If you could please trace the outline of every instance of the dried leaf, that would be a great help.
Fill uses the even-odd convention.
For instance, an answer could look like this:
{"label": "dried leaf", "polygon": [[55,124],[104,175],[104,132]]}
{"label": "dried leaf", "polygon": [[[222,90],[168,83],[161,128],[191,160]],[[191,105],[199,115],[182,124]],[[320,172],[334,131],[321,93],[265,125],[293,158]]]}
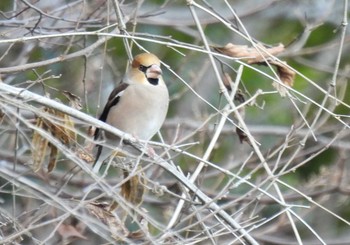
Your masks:
{"label": "dried leaf", "polygon": [[224,47],[214,47],[215,50],[226,55],[236,58],[241,58],[245,60],[250,64],[253,64],[263,62],[271,56],[274,56],[279,54],[285,50],[284,45],[280,44],[277,46],[269,48],[264,47],[261,43],[256,45],[258,47],[249,47],[245,45],[236,45],[231,43],[227,43]]}
{"label": "dried leaf", "polygon": [[92,142],[95,132],[96,128],[92,126],[89,126],[87,130],[87,138],[85,138],[85,142],[82,144],[85,145],[81,148],[78,148],[75,153],[79,158],[83,160],[87,163],[90,164],[94,163],[96,153],[93,152],[95,147],[96,147],[96,144]]}
{"label": "dried leaf", "polygon": [[234,97],[234,100],[238,102],[240,104],[241,104],[245,102],[245,98],[243,93],[239,88]]}
{"label": "dried leaf", "polygon": [[[289,68],[288,67],[286,62],[270,61],[269,63],[277,67],[277,72],[282,83],[290,87],[292,87],[294,83],[295,73],[294,71]],[[272,84],[284,98],[287,93],[287,88],[276,82],[272,82],[274,83]]]}
{"label": "dried leaf", "polygon": [[124,179],[129,178],[126,182],[122,184],[121,189],[121,193],[124,198],[131,203],[137,205],[137,206],[141,204],[143,200],[143,196],[145,192],[145,183],[141,182],[144,180],[138,175],[137,175],[129,177],[129,174],[127,170],[122,171],[124,175]]}
{"label": "dried leaf", "polygon": [[48,129],[52,134],[55,137],[60,140],[63,144],[68,145],[74,144],[76,140],[76,136],[75,132],[70,128],[74,128],[74,123],[69,116],[65,114],[62,112],[49,108],[45,108],[44,110],[49,113],[57,117],[57,120],[63,121],[63,125],[59,124],[60,123],[55,123],[50,120],[45,119],[45,124],[47,125]]}
{"label": "dried leaf", "polygon": [[77,138],[75,131],[73,130],[71,130],[75,128],[75,125],[71,117],[66,114],[64,114],[64,119],[65,125],[64,129],[70,140],[69,144],[74,144],[76,141],[76,136]]}
{"label": "dried leaf", "polygon": [[[273,60],[269,57],[274,56],[279,54],[285,50],[284,45],[280,44],[277,46],[269,48],[264,47],[262,44],[257,44],[257,47],[249,47],[245,45],[237,45],[229,43],[223,47],[214,47],[215,50],[219,52],[235,58],[241,58],[245,60],[249,64],[261,64],[265,65],[267,63],[276,67],[281,82],[287,86],[292,87],[294,80],[295,76],[295,72],[289,68],[286,62]],[[287,94],[287,89],[279,84],[273,82],[273,85],[277,90],[283,97]]]}
{"label": "dried leaf", "polygon": [[[0,109],[0,120],[2,121],[4,119],[5,113],[4,114],[3,110]],[[0,80],[0,82],[1,82],[1,81]]]}
{"label": "dried leaf", "polygon": [[251,144],[245,132],[238,127],[236,127],[236,132],[239,138],[241,145],[243,142],[247,142],[250,146]]}
{"label": "dried leaf", "polygon": [[86,162],[86,163],[91,164],[95,161],[94,157],[91,152],[93,151],[89,151],[85,149],[77,149],[76,152],[75,152],[78,157]]}
{"label": "dried leaf", "polygon": [[113,215],[108,209],[109,206],[108,203],[104,202],[103,203],[99,202],[92,202],[88,204],[87,204],[86,208],[94,215],[99,219],[103,221],[104,223],[110,216],[114,216]]}
{"label": "dried leaf", "polygon": [[232,85],[233,83],[233,82],[229,74],[225,72],[223,77],[223,81],[224,85],[228,91],[232,91],[231,83]]}
{"label": "dried leaf", "polygon": [[57,230],[60,235],[61,235],[63,239],[74,238],[78,238],[82,239],[87,240],[87,236],[86,238],[81,232],[77,230],[77,228],[71,225],[67,224],[60,224],[60,225]]}
{"label": "dried leaf", "polygon": [[58,155],[58,151],[57,147],[51,144],[49,144],[50,150],[51,148],[49,159],[48,169],[48,173],[51,173],[52,171],[56,166]]}
{"label": "dried leaf", "polygon": [[96,202],[94,203],[89,203],[86,207],[89,211],[99,219],[108,225],[110,231],[113,238],[118,241],[126,241],[127,238],[135,240],[143,240],[147,237],[145,233],[148,233],[148,224],[147,220],[143,219],[140,222],[142,228],[136,231],[130,232],[124,224],[121,218],[117,215],[117,211],[112,213],[110,206],[106,203],[100,203]]}
{"label": "dried leaf", "polygon": [[81,98],[78,96],[68,91],[64,90],[63,92],[62,90],[63,95],[69,100],[69,105],[73,108],[78,109],[76,110],[80,110],[82,109]]}
{"label": "dried leaf", "polygon": [[108,225],[109,228],[113,238],[117,240],[124,240],[126,236],[127,236],[129,232],[127,228],[126,228],[121,220],[116,214],[114,215],[111,213],[109,205],[105,203],[99,203],[95,202],[97,203],[91,203],[86,206],[87,209],[94,215],[99,219]]}
{"label": "dried leaf", "polygon": [[[31,167],[35,173],[36,172],[40,170],[44,161],[47,150],[48,143],[49,143],[47,139],[42,137],[38,132],[39,131],[34,131],[32,139],[32,157],[33,163]],[[36,121],[36,127],[40,128],[41,129],[45,129],[45,126],[43,121],[42,118],[37,118]]]}
{"label": "dried leaf", "polygon": [[[240,143],[247,142],[250,146],[250,142],[246,134],[240,127],[236,127],[236,132],[239,138],[240,142]],[[244,94],[243,94],[241,90],[238,90],[236,94],[235,95],[234,100],[238,102],[240,104],[245,102]],[[245,107],[241,107],[239,110],[239,112],[242,118],[244,119],[245,117]]]}

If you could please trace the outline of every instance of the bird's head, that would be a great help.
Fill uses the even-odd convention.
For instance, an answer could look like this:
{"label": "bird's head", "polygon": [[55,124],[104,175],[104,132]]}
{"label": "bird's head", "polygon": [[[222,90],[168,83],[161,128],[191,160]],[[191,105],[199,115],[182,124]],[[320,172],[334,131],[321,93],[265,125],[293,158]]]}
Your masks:
{"label": "bird's head", "polygon": [[160,61],[156,55],[149,53],[142,53],[136,56],[135,56],[128,73],[127,74],[129,83],[143,83],[147,84],[148,83],[153,85],[157,85],[162,82],[162,71],[160,67]]}

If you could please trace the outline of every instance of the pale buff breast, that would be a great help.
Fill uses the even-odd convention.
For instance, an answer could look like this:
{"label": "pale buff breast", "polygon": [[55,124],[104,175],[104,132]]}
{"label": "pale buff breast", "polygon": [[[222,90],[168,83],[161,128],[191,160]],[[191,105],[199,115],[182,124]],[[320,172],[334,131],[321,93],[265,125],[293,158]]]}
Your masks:
{"label": "pale buff breast", "polygon": [[[144,85],[130,85],[125,91],[117,105],[111,108],[109,115],[107,118],[107,123],[113,126],[142,140],[149,140],[159,131],[165,119],[167,113],[169,101],[168,89],[163,85],[154,86],[150,84]],[[130,103],[129,101],[125,101],[125,97],[136,99]],[[114,138],[108,133],[107,138]],[[142,127],[139,127],[141,123]]]}

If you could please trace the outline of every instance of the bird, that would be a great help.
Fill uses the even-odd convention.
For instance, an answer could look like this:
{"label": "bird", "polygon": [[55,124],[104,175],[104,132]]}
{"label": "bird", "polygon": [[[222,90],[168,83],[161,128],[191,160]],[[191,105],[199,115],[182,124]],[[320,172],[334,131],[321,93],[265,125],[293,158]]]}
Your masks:
{"label": "bird", "polygon": [[[160,59],[155,55],[151,53],[142,53],[135,56],[124,76],[122,80],[119,84],[110,94],[106,104],[98,119],[124,132],[132,135],[137,139],[148,141],[159,131],[166,118],[169,105],[169,95],[167,87],[163,79]],[[103,154],[102,146],[98,144],[98,148],[93,168],[94,172],[98,172],[104,160],[106,160],[110,154],[111,150],[107,151]],[[119,137],[108,132],[105,132],[106,143],[107,142],[114,146],[119,146],[121,141]],[[101,130],[97,127],[94,134],[94,140],[100,139]]]}

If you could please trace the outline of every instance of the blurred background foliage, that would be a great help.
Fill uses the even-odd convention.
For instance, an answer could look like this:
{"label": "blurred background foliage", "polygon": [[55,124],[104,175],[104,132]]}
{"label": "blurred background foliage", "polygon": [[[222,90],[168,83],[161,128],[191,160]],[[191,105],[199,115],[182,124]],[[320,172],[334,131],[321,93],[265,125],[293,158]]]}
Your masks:
{"label": "blurred background foliage", "polygon": [[[349,183],[348,178],[350,142],[348,124],[350,92],[347,86],[349,77],[349,30],[343,21],[345,11],[348,18],[347,1],[311,0],[236,0],[224,1],[208,0],[197,2],[212,14],[195,8],[206,39],[211,46],[224,46],[228,43],[253,46],[248,37],[269,47],[282,43],[287,48],[277,57],[286,62],[297,72],[293,88],[301,94],[291,92],[290,96],[282,97],[272,85],[273,72],[265,65],[244,65],[239,87],[247,100],[262,90],[253,102],[244,107],[245,115],[244,120],[276,178],[292,186],[313,199],[319,206],[284,185],[280,185],[285,199],[294,205],[305,205],[310,207],[294,209],[312,228],[314,232],[296,220],[302,239],[307,244],[317,241],[315,233],[322,237],[323,241],[349,241]],[[127,46],[121,37],[116,36],[96,47],[71,59],[66,59],[68,55],[78,52],[102,39],[102,36],[93,35],[93,31],[115,34],[117,20],[112,1],[12,0],[1,0],[0,5],[0,73],[2,82],[59,100],[68,105],[70,101],[61,92],[68,91],[81,99],[82,111],[94,116],[98,116],[114,86],[121,80],[128,62],[128,46],[134,55],[146,50],[154,53],[164,62],[163,71],[171,98],[168,116],[162,130],[164,141],[170,145],[189,144],[181,148],[199,157],[203,156],[217,126],[220,116],[217,112],[225,106],[225,99],[222,95],[211,63],[187,2],[178,0],[119,1],[127,33],[131,34]],[[257,191],[256,186],[277,195],[269,186],[272,180],[268,175],[254,149],[245,142],[241,143],[236,133],[237,120],[232,116],[233,123],[227,122],[211,155],[209,161],[250,181],[253,185],[240,184],[223,173],[210,167],[206,168],[195,183],[211,197],[220,200],[219,204],[229,204],[226,209],[234,213],[241,209],[244,217],[259,217],[255,220],[272,219],[251,233],[263,244],[297,244],[295,234],[285,216],[280,214],[282,206]],[[14,162],[15,154],[14,132],[6,129],[13,127],[16,123],[3,120],[0,139],[1,153],[8,167]],[[217,56],[216,62],[222,77],[226,71],[234,82],[240,65],[236,60]],[[186,173],[194,171],[200,161],[178,153],[170,153],[174,162]],[[144,204],[154,217],[164,223],[171,209],[176,203],[165,198],[160,214],[149,199]],[[8,180],[0,179],[0,190],[5,209],[15,208],[19,214],[29,208],[17,207],[10,201]],[[159,174],[154,174],[157,182],[165,185],[171,190],[177,179],[159,169]],[[21,140],[20,147],[24,147],[23,166],[28,162],[30,142]],[[79,122],[76,126],[80,132],[85,132],[90,125]],[[223,188],[227,188],[227,195],[216,196]],[[338,98],[344,104],[335,104],[335,100],[330,95]],[[254,219],[247,218],[242,220],[254,225]],[[44,62],[55,58],[61,58],[60,62]],[[337,53],[341,53],[340,63],[337,68]],[[28,69],[24,65],[42,62]],[[316,120],[311,134],[307,122],[310,126]],[[44,183],[42,177],[30,176]],[[231,180],[236,188],[226,186]],[[336,86],[330,85],[335,75]],[[320,106],[324,98],[328,98],[324,105]],[[22,41],[22,37],[34,39]],[[214,18],[214,13],[223,19]],[[0,235],[6,237],[7,230]],[[133,43],[133,36],[139,37]],[[317,116],[321,107],[321,117]],[[153,235],[161,233],[158,229]],[[230,24],[230,29],[223,21]],[[236,29],[241,35],[231,29]]]}

